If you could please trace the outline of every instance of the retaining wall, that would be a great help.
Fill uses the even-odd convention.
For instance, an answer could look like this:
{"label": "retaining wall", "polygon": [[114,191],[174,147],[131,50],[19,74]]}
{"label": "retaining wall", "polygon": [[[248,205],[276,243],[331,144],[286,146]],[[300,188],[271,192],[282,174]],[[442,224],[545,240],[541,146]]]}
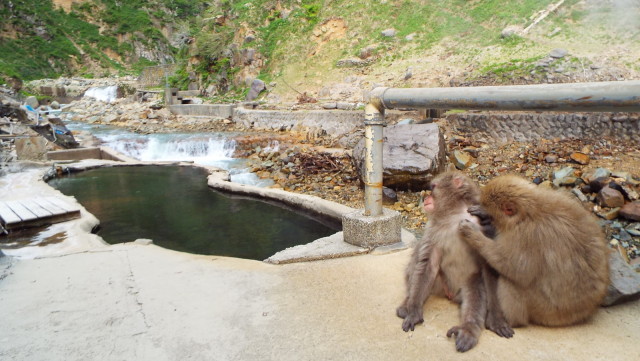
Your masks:
{"label": "retaining wall", "polygon": [[640,113],[564,113],[544,112],[542,113],[469,113],[453,114],[446,117],[449,123],[460,131],[472,133],[474,137],[484,137],[503,142],[514,141],[528,141],[534,139],[572,138],[591,139],[606,137],[624,140],[640,140]]}
{"label": "retaining wall", "polygon": [[353,131],[363,126],[364,116],[364,111],[339,111],[335,110],[329,111],[313,110],[283,111],[255,110],[242,108],[238,108],[234,110],[233,121],[242,125],[256,129],[271,130],[277,131],[281,130],[294,131],[315,134],[322,132],[336,137],[340,137]]}
{"label": "retaining wall", "polygon": [[230,118],[233,116],[233,112],[236,106],[232,104],[175,104],[169,106],[169,110],[174,114],[180,115],[197,116],[206,116],[224,118]]}
{"label": "retaining wall", "polygon": [[89,148],[83,148],[69,149],[57,151],[51,151],[47,152],[47,160],[73,160],[96,159],[132,162],[138,162],[138,161],[119,153],[108,147],[91,147]]}

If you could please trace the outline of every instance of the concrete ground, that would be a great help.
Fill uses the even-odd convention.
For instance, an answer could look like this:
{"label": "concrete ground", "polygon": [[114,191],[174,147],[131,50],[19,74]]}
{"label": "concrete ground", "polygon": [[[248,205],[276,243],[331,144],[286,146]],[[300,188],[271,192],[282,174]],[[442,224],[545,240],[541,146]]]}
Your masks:
{"label": "concrete ground", "polygon": [[[473,350],[463,354],[456,353],[453,340],[445,337],[446,330],[458,323],[458,306],[442,298],[430,298],[425,306],[425,323],[407,334],[401,330],[401,320],[395,316],[395,309],[404,296],[403,273],[411,250],[382,254],[372,254],[310,262],[275,265],[257,261],[180,253],[155,246],[131,243],[109,246],[87,232],[93,221],[92,216],[83,212],[83,218],[58,225],[51,232],[65,231],[66,240],[60,243],[13,252],[13,257],[0,257],[0,360],[358,360],[639,360],[640,301],[602,309],[586,324],[564,328],[529,327],[517,329],[513,339],[503,339],[486,330]],[[0,177],[0,194],[4,197],[18,197],[22,194],[56,192],[40,181],[24,182],[24,174],[21,179],[11,176]]]}

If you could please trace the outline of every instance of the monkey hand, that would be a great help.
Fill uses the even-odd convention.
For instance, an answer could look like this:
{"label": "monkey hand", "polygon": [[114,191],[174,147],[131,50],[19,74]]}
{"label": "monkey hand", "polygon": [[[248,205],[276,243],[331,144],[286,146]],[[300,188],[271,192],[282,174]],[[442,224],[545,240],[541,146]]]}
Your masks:
{"label": "monkey hand", "polygon": [[408,330],[414,331],[415,325],[416,325],[423,322],[423,317],[421,312],[419,311],[409,311],[404,318],[403,324],[402,325],[402,329],[406,332],[410,331]]}
{"label": "monkey hand", "polygon": [[473,205],[468,208],[467,212],[478,219],[481,229],[482,233],[487,237],[493,239],[496,235],[496,229],[493,224],[493,220],[491,216],[486,211],[482,206],[478,205]]}
{"label": "monkey hand", "polygon": [[485,220],[487,220],[491,221],[491,217],[482,206],[478,205],[471,205],[467,210],[468,213],[473,216],[477,217],[481,222]]}
{"label": "monkey hand", "polygon": [[464,218],[459,224],[458,230],[461,237],[464,241],[472,247],[477,249],[481,246],[481,242],[484,237],[478,225],[471,221]]}
{"label": "monkey hand", "polygon": [[466,323],[460,326],[455,326],[448,330],[446,335],[450,338],[450,337],[455,336],[456,340],[456,350],[459,352],[465,352],[471,349],[477,344],[480,332],[480,328],[471,324]]}

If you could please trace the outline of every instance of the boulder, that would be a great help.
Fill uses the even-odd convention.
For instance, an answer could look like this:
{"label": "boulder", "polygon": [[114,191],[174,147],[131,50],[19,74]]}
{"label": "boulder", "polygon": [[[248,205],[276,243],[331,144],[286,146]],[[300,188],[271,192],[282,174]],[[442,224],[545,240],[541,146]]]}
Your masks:
{"label": "boulder", "polygon": [[25,100],[24,102],[25,106],[29,106],[34,109],[38,108],[39,104],[39,103],[36,97],[34,96],[28,96]]}
{"label": "boulder", "polygon": [[620,215],[627,219],[636,221],[640,221],[640,201],[636,201],[625,204],[620,211]]}
{"label": "boulder", "polygon": [[621,192],[608,186],[606,186],[599,191],[596,198],[598,204],[602,206],[611,208],[620,207],[624,206],[624,198]]}
{"label": "boulder", "polygon": [[555,48],[557,49],[553,49],[549,54],[550,57],[558,59],[565,57],[567,54],[568,56],[568,52],[566,49],[562,48]]}
{"label": "boulder", "polygon": [[397,32],[395,29],[391,28],[387,29],[386,29],[381,32],[381,35],[385,37],[393,37],[395,36]]}
{"label": "boulder", "polygon": [[[414,124],[389,126],[384,129],[383,158],[383,186],[398,190],[418,190],[427,188],[432,178],[439,173],[444,170],[446,161],[445,146],[444,138],[436,124]],[[365,151],[363,138],[353,149],[353,158],[359,177],[363,180]]]}
{"label": "boulder", "polygon": [[247,95],[246,100],[247,101],[251,101],[257,98],[260,93],[265,90],[266,90],[266,85],[262,80],[258,79],[254,79],[251,85],[251,87]]}
{"label": "boulder", "polygon": [[633,300],[640,298],[640,274],[634,271],[625,261],[619,253],[620,252],[612,251],[609,259],[610,269],[610,283],[605,298],[602,303],[603,306],[609,306]]}

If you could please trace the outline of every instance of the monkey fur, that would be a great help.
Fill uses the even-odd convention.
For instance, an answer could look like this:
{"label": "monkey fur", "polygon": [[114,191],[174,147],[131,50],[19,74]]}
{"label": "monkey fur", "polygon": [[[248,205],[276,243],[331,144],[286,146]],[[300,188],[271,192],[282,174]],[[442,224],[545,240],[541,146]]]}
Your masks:
{"label": "monkey fur", "polygon": [[[434,293],[444,295],[461,304],[461,324],[453,327],[446,333],[448,337],[456,336],[456,349],[461,352],[467,351],[476,345],[482,328],[486,327],[504,337],[512,337],[513,331],[506,322],[496,298],[497,275],[476,252],[461,239],[458,229],[460,221],[479,222],[466,211],[470,206],[479,206],[480,192],[479,187],[461,172],[453,171],[441,174],[432,181],[432,196],[425,199],[425,209],[429,217],[423,238],[415,248],[406,272],[407,295],[401,306],[397,308],[396,314],[404,320],[402,326],[404,331],[414,330],[416,324],[423,322],[423,306],[430,294]],[[490,235],[492,231],[491,220],[488,216],[483,215],[478,225]]]}
{"label": "monkey fur", "polygon": [[490,220],[496,231],[495,239],[487,238],[476,224],[467,219],[460,220],[459,229],[463,240],[481,255],[499,275],[497,283],[497,299],[509,325],[513,327],[526,325],[530,323],[549,326],[564,326],[583,322],[596,312],[606,292],[609,282],[608,249],[602,229],[593,216],[572,197],[564,192],[539,187],[519,176],[505,175],[492,180],[481,190],[481,207],[474,206],[469,209],[470,214]]}

